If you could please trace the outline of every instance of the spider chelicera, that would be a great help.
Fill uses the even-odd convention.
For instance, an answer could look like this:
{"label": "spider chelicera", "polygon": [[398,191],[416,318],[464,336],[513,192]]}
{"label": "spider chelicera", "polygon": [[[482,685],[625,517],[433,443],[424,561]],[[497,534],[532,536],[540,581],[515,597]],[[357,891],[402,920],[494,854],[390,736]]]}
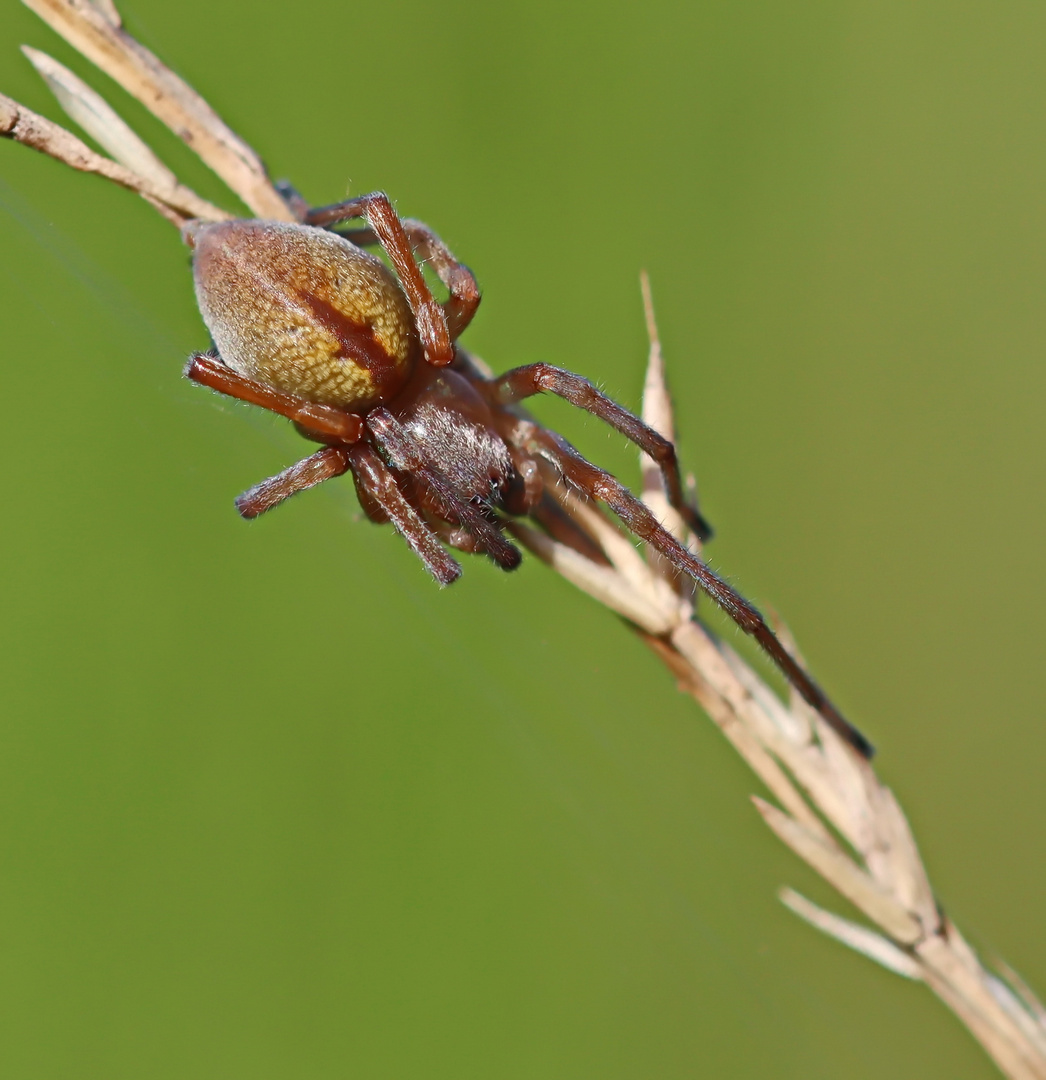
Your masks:
{"label": "spider chelicera", "polygon": [[[300,224],[252,220],[188,223],[182,233],[192,247],[196,297],[218,353],[193,355],[185,374],[194,381],[291,419],[301,434],[324,447],[238,497],[240,515],[251,519],[323,480],[351,472],[362,508],[372,522],[391,523],[441,586],[455,581],[462,569],[444,546],[487,555],[504,570],[519,565],[521,553],[503,534],[504,516],[530,516],[552,532],[560,528],[544,491],[548,469],[585,497],[605,503],[636,536],[652,546],[695,582],[745,632],[754,637],[809,704],[858,751],[868,757],[872,749],[781,644],[758,611],[680,542],[615,477],[584,459],[566,440],[510,407],[524,399],[548,391],[595,415],[643,449],[661,468],[669,501],[696,534],[707,537],[709,528],[684,493],[674,445],[577,374],[539,362],[488,379],[454,345],[474,315],[481,297],[473,274],[425,224],[399,218],[385,194],[376,193],[313,210],[294,194],[287,196]],[[442,305],[433,297],[416,259],[429,263],[450,294]],[[395,272],[361,247],[381,244]],[[331,230],[362,217],[365,227],[342,233]]]}

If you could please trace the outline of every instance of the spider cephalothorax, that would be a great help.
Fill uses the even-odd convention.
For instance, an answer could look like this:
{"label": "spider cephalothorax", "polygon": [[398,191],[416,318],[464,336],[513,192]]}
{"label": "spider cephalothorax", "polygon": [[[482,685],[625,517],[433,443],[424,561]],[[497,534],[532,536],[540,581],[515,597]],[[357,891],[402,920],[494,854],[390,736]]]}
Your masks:
{"label": "spider cephalothorax", "polygon": [[[363,510],[375,522],[393,524],[440,585],[454,582],[462,570],[445,546],[485,554],[506,570],[519,565],[520,552],[502,533],[506,516],[528,516],[553,529],[555,517],[545,489],[549,473],[586,497],[606,503],[630,530],[687,574],[747,633],[755,637],[797,689],[860,752],[871,749],[779,642],[758,611],[680,542],[613,476],[584,459],[567,441],[511,408],[520,400],[547,390],[596,415],[631,439],[660,465],[669,501],[698,535],[708,535],[706,523],[684,495],[674,445],[577,375],[541,362],[486,378],[454,344],[473,316],[481,298],[474,278],[432,231],[417,221],[400,221],[386,196],[378,192],[323,209],[310,209],[293,197],[300,224],[254,220],[187,224],[183,234],[194,249],[194,275],[199,306],[218,352],[193,356],[187,369],[188,378],[292,419],[301,433],[324,448],[240,496],[236,505],[244,517],[257,516],[293,494],[351,470]],[[415,259],[430,264],[450,293],[444,304],[436,302]],[[360,247],[376,243],[386,251],[395,273]],[[367,226],[343,235],[329,230],[359,216]]]}

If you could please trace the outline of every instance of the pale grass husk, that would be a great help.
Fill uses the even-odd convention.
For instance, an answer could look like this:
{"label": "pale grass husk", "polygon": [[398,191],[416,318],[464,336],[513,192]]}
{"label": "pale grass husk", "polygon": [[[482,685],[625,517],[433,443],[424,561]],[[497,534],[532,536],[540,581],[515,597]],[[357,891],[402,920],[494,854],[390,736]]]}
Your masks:
{"label": "pale grass husk", "polygon": [[[862,924],[828,912],[788,888],[781,891],[782,902],[813,926],[899,975],[926,983],[963,1022],[1006,1076],[1019,1080],[1046,1080],[1046,1008],[1012,970],[999,962],[993,975],[941,910],[905,816],[892,792],[880,782],[871,764],[854,753],[794,692],[784,704],[751,667],[695,617],[693,584],[648,550],[643,556],[609,519],[548,477],[563,508],[603,552],[609,565],[597,563],[523,522],[511,523],[511,531],[533,554],[606,607],[623,617],[661,658],[681,688],[703,707],[775,800],[752,798],[771,830],[865,918]],[[141,102],[193,149],[258,217],[292,220],[259,158],[194,91],[124,31],[111,0],[23,0],[32,10]],[[191,218],[222,220],[234,216],[185,188],[97,93],[43,52],[25,50],[69,115],[111,156],[100,155],[64,129],[0,94],[0,134],[31,146],[79,170],[96,173],[141,194],[176,226]],[[673,415],[646,277],[642,285],[651,344],[643,404],[644,419],[672,439]],[[657,466],[643,459],[643,499],[683,543],[697,544],[666,500]]]}

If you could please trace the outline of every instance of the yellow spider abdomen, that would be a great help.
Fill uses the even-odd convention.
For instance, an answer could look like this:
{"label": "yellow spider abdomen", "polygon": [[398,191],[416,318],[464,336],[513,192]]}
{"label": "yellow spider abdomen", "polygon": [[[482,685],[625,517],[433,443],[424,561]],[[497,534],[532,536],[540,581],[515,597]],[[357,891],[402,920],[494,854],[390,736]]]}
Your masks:
{"label": "yellow spider abdomen", "polygon": [[200,310],[224,364],[244,376],[311,401],[359,412],[389,400],[400,390],[411,373],[420,348],[409,304],[392,272],[379,260],[332,232],[308,226],[256,220],[213,223],[191,222],[184,235],[193,248],[194,285]]}

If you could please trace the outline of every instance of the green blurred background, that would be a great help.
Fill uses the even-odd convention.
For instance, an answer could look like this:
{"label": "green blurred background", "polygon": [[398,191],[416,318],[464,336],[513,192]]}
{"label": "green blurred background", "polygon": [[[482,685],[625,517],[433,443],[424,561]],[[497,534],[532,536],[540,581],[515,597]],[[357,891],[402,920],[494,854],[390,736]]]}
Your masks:
{"label": "green blurred background", "polygon": [[[206,344],[179,238],[139,199],[5,142],[0,148],[0,300],[4,361],[4,523],[0,539],[0,1057],[8,1077],[204,1078],[993,1077],[981,1051],[926,990],[886,974],[801,926],[773,897],[782,882],[828,897],[762,827],[747,798],[756,787],[717,732],[621,625],[533,561],[507,576],[472,558],[456,587],[440,593],[391,531],[360,522],[349,482],[332,483],[249,527],[234,515],[232,497],[306,450],[284,423],[226,404],[179,379],[184,356]],[[309,0],[257,9],[235,0],[125,0],[125,21],[314,202],[385,187],[403,212],[430,222],[477,272],[487,298],[466,342],[500,369],[541,358],[576,369],[635,406],[646,354],[637,273],[649,269],[680,416],[681,448],[719,533],[709,557],[749,595],[786,616],[823,683],[879,744],[881,769],[909,811],[943,902],[981,950],[999,953],[1046,990],[1042,661],[1046,170],[1042,4],[614,0],[598,5],[385,2],[368,6]],[[222,188],[146,115],[13,0],[4,0],[0,89],[52,117],[60,115],[16,45],[50,50],[104,90],[185,178],[219,200]],[[544,401],[538,412],[631,483],[637,475],[633,452],[595,423]]]}

